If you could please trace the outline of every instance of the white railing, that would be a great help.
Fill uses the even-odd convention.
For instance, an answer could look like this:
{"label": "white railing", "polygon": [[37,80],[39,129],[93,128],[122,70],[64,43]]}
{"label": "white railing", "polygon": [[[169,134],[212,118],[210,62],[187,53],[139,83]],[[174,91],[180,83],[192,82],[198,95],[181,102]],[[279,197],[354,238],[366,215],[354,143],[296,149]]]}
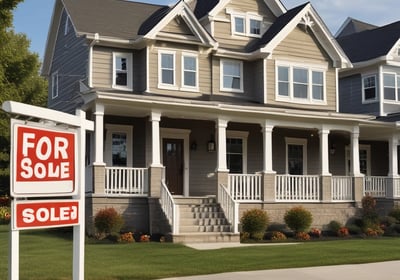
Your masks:
{"label": "white railing", "polygon": [[347,201],[352,201],[354,200],[353,187],[353,178],[349,176],[332,176],[332,201],[340,202]]}
{"label": "white railing", "polygon": [[275,184],[276,188],[276,201],[292,201],[309,202],[313,202],[320,201],[320,180],[318,175],[313,176],[307,175],[277,175]]}
{"label": "white railing", "polygon": [[161,183],[161,188],[160,201],[161,207],[172,228],[172,233],[174,234],[178,234],[179,232],[179,211],[178,206],[179,205],[175,204],[174,200],[165,183],[163,179]]}
{"label": "white railing", "polygon": [[370,195],[373,197],[386,197],[388,188],[388,183],[390,178],[381,176],[365,176],[364,179],[364,195]]}
{"label": "white railing", "polygon": [[395,178],[391,179],[393,180],[393,197],[396,198],[400,198],[400,178]]}
{"label": "white railing", "polygon": [[224,212],[225,216],[230,223],[231,223],[232,227],[231,231],[234,233],[238,233],[239,215],[239,203],[235,201],[231,195],[229,193],[225,186],[221,184],[218,188],[218,202],[221,206],[221,207]]}
{"label": "white railing", "polygon": [[136,168],[114,167],[105,167],[106,174],[105,183],[105,195],[121,195],[130,196],[135,195],[140,196],[144,196],[148,194],[148,183],[147,168]]}
{"label": "white railing", "polygon": [[235,201],[262,201],[262,174],[229,174],[228,189],[230,194]]}

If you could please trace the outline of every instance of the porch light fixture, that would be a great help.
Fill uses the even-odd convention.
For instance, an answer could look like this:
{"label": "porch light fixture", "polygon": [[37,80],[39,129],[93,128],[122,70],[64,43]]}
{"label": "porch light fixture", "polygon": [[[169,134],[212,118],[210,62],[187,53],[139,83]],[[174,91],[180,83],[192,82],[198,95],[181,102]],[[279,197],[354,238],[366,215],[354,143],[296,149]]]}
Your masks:
{"label": "porch light fixture", "polygon": [[216,148],[215,145],[215,141],[213,140],[214,138],[215,137],[211,136],[211,140],[209,142],[208,140],[207,147],[208,152],[214,152]]}
{"label": "porch light fixture", "polygon": [[330,148],[330,154],[333,155],[334,155],[336,151],[336,147],[333,143]]}

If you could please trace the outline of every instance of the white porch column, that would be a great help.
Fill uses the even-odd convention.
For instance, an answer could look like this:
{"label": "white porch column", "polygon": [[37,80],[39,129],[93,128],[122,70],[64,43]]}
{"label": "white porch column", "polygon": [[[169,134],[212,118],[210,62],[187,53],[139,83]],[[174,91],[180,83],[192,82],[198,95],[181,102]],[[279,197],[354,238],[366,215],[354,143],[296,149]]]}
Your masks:
{"label": "white porch column", "polygon": [[153,112],[152,112],[150,116],[150,120],[152,128],[152,159],[151,166],[154,167],[161,167],[160,152],[160,132],[159,123],[161,119],[161,113]]}
{"label": "white porch column", "polygon": [[272,146],[272,134],[274,126],[272,125],[268,125],[266,121],[262,126],[263,140],[263,172],[266,173],[275,173],[273,170]]}
{"label": "white porch column", "polygon": [[226,146],[226,130],[228,122],[227,120],[219,119],[218,119],[216,127],[217,137],[218,162],[217,163],[217,171],[221,172],[225,172],[230,171],[227,169]]}
{"label": "white porch column", "polygon": [[354,127],[352,132],[351,133],[351,162],[352,162],[350,175],[358,177],[361,176],[360,170],[359,157],[359,127]]}
{"label": "white porch column", "polygon": [[94,115],[95,117],[95,152],[94,165],[105,165],[104,160],[103,152],[104,142],[104,105],[100,104],[96,104]]}
{"label": "white porch column", "polygon": [[319,131],[320,145],[320,157],[321,171],[321,175],[324,176],[329,176],[331,175],[329,171],[329,143],[328,138],[330,131],[329,129],[324,129],[324,128]]}
{"label": "white porch column", "polygon": [[398,177],[399,174],[398,169],[398,155],[397,151],[399,143],[399,136],[397,135],[393,135],[389,140],[389,172],[388,176],[391,177]]}

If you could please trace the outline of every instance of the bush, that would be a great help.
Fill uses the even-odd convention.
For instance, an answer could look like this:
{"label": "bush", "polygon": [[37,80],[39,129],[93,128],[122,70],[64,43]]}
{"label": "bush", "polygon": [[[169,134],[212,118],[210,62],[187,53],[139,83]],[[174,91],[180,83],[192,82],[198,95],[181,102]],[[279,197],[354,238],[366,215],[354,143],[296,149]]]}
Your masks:
{"label": "bush", "polygon": [[363,220],[368,223],[372,223],[374,224],[378,223],[378,218],[379,218],[378,214],[376,210],[376,201],[372,196],[368,195],[367,195],[362,198],[362,212]]}
{"label": "bush", "polygon": [[294,207],[286,212],[284,216],[284,220],[288,227],[297,233],[298,232],[306,232],[311,225],[313,220],[312,213],[302,207]]}
{"label": "bush", "polygon": [[335,220],[332,220],[328,225],[328,227],[329,231],[336,235],[339,230],[343,225],[339,222]]}
{"label": "bush", "polygon": [[306,241],[311,239],[310,235],[308,233],[304,232],[297,232],[295,236],[295,237],[297,240],[301,240]]}
{"label": "bush", "polygon": [[349,231],[348,228],[343,226],[342,228],[341,226],[337,232],[337,235],[340,237],[347,237],[349,235]]}
{"label": "bush", "polygon": [[250,209],[245,212],[241,218],[241,222],[243,231],[249,233],[251,238],[258,239],[262,239],[263,237],[269,222],[269,218],[267,214],[264,210],[258,209]]}
{"label": "bush", "polygon": [[389,213],[388,215],[394,218],[399,222],[400,222],[400,208],[393,208]]}
{"label": "bush", "polygon": [[0,209],[0,224],[9,224],[9,223],[11,219],[11,211],[10,207],[6,206],[1,206]]}
{"label": "bush", "polygon": [[270,239],[274,241],[282,241],[287,239],[286,235],[283,233],[279,231],[273,231],[271,235]]}
{"label": "bush", "polygon": [[363,233],[362,228],[359,226],[355,224],[349,224],[347,227],[350,234],[359,235]]}
{"label": "bush", "polygon": [[98,233],[108,235],[118,233],[120,232],[122,227],[124,223],[124,221],[121,215],[113,208],[106,208],[99,211],[98,211],[95,217],[94,222],[96,228],[98,232]]}

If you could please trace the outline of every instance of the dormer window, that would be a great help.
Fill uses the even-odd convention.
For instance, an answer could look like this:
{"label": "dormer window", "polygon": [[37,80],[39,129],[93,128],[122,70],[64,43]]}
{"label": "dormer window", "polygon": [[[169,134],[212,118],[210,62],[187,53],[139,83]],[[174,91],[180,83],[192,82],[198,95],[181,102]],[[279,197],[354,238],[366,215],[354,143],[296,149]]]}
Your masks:
{"label": "dormer window", "polygon": [[260,37],[264,30],[263,23],[263,17],[259,15],[251,13],[242,13],[228,10],[227,13],[231,15],[231,24],[232,34],[234,35],[254,37]]}
{"label": "dormer window", "polygon": [[122,90],[132,90],[132,54],[128,53],[113,53],[113,88],[119,89]]}
{"label": "dormer window", "polygon": [[221,91],[235,92],[239,92],[239,93],[243,92],[243,63],[242,61],[234,60],[223,59],[220,66],[221,68]]}

